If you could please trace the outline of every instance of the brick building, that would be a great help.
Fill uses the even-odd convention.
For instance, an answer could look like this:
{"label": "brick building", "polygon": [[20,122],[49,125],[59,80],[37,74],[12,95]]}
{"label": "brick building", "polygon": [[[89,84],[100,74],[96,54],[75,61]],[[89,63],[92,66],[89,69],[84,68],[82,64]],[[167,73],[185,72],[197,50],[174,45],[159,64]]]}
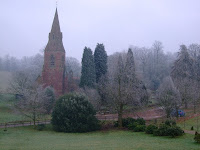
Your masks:
{"label": "brick building", "polygon": [[68,87],[67,83],[68,85],[67,77],[65,71],[65,51],[62,40],[62,31],[61,33],[59,22],[57,8],[56,10],[52,26],[51,30],[49,34],[49,38],[48,42],[44,51],[44,62],[41,80],[45,87],[48,86],[52,86],[55,90],[56,95],[59,96],[67,92]]}

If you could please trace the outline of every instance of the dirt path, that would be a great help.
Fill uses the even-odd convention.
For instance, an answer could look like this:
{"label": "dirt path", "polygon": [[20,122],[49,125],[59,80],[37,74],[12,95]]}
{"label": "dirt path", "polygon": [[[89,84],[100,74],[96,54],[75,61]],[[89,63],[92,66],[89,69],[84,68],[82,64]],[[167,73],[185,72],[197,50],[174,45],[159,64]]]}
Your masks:
{"label": "dirt path", "polygon": [[[134,118],[138,118],[138,117],[142,118],[146,120],[150,120],[160,118],[164,116],[165,116],[165,114],[162,108],[158,107],[154,107],[156,108],[142,109],[134,113],[127,113],[122,116],[125,118],[129,117]],[[99,120],[116,120],[118,119],[118,115],[116,114],[98,114],[96,115]]]}
{"label": "dirt path", "polygon": [[184,131],[184,132],[190,134],[195,135],[195,131],[185,130]]}
{"label": "dirt path", "polygon": [[[164,114],[163,109],[159,107],[154,107],[156,108],[142,109],[137,112],[133,113],[127,113],[124,115],[122,116],[125,118],[129,117],[133,118],[137,118],[140,117],[145,119],[146,120],[150,120],[159,118],[164,116]],[[33,122],[25,122],[21,123],[13,122],[9,122],[11,123],[7,123],[6,127],[5,124],[1,124],[0,127],[1,128],[18,127],[24,126],[28,126],[33,125]],[[97,114],[96,117],[100,120],[116,120],[118,119],[118,115],[116,114]],[[50,120],[46,121],[36,122],[36,125],[41,124],[50,124]]]}

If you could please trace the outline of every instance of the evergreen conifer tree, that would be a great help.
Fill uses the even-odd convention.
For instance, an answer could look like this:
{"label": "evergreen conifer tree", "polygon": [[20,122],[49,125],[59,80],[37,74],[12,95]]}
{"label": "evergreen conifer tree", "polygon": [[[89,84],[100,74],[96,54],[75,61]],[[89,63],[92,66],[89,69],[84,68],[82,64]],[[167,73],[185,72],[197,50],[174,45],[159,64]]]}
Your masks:
{"label": "evergreen conifer tree", "polygon": [[107,71],[107,54],[106,52],[103,44],[100,44],[98,43],[95,49],[94,56],[95,67],[96,73],[96,80],[97,84],[102,75],[105,75]]}
{"label": "evergreen conifer tree", "polygon": [[192,93],[191,89],[192,89],[195,78],[194,65],[194,60],[190,57],[186,46],[185,45],[181,45],[180,48],[180,50],[178,58],[174,63],[174,65],[172,69],[171,76],[175,85],[178,89],[179,90],[183,101],[185,105],[185,107],[186,109],[189,102],[189,101],[192,97]]}
{"label": "evergreen conifer tree", "polygon": [[92,88],[96,87],[95,86],[96,80],[95,69],[94,58],[92,52],[93,51],[89,48],[85,47],[84,50],[82,60],[82,67],[81,76],[80,83],[80,87],[84,87],[86,86]]}
{"label": "evergreen conifer tree", "polygon": [[125,70],[127,78],[127,81],[129,82],[131,82],[129,81],[134,82],[135,78],[136,78],[135,75],[135,64],[132,50],[130,49],[129,49],[127,54],[127,58],[126,63]]}

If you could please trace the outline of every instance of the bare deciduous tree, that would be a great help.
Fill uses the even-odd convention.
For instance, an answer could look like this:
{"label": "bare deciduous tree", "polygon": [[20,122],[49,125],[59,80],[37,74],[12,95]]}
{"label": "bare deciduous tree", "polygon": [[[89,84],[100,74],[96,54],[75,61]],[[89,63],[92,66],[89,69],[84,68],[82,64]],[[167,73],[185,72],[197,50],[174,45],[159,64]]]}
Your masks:
{"label": "bare deciduous tree", "polygon": [[136,107],[141,105],[142,96],[144,99],[145,91],[144,93],[145,89],[144,86],[141,81],[138,80],[135,73],[135,67],[133,55],[133,54],[130,48],[126,57],[126,62],[125,64],[121,55],[118,55],[117,64],[116,63],[114,67],[112,64],[112,68],[109,68],[108,71],[107,77],[105,77],[103,81],[101,81],[102,84],[100,86],[101,91],[107,96],[107,101],[109,105],[117,111],[118,115],[119,128],[120,127],[122,127],[122,119],[124,108],[127,105],[131,107],[132,106]]}
{"label": "bare deciduous tree", "polygon": [[35,128],[36,122],[37,120],[46,113],[45,106],[45,102],[48,97],[47,96],[45,93],[45,91],[42,86],[39,86],[35,85],[34,87],[33,85],[31,89],[26,89],[23,91],[23,95],[21,97],[15,104],[15,108],[23,115],[29,118],[33,121]]}
{"label": "bare deciduous tree", "polygon": [[77,92],[83,94],[87,97],[89,102],[94,106],[95,110],[98,110],[96,111],[100,110],[101,104],[101,97],[99,95],[98,91],[95,89],[87,87],[83,88],[81,88],[77,90]]}
{"label": "bare deciduous tree", "polygon": [[35,126],[35,124],[38,119],[45,114],[49,113],[50,104],[51,105],[53,104],[49,102],[52,100],[52,94],[48,96],[48,92],[46,93],[46,89],[50,89],[52,88],[47,87],[45,90],[42,85],[37,84],[35,80],[34,82],[31,78],[30,73],[24,72],[16,72],[13,77],[13,79],[10,83],[10,89],[9,89],[13,94],[17,94],[19,95],[18,99],[15,104],[15,108],[23,115],[31,119],[34,123],[34,128]]}

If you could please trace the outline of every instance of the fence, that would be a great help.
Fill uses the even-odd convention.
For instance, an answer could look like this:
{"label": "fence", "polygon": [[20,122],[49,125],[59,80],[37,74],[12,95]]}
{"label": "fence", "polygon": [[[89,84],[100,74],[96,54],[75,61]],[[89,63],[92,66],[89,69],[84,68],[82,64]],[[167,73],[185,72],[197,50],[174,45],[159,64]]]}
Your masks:
{"label": "fence", "polygon": [[[5,129],[9,127],[16,127],[27,126],[34,125],[34,122],[32,121],[14,121],[16,122],[12,122],[0,123],[0,128],[5,128]],[[98,115],[96,116],[98,120],[116,120],[118,119],[114,116],[100,115]],[[41,124],[50,124],[50,120],[43,120],[41,121],[36,121],[35,123],[36,125]]]}
{"label": "fence", "polygon": [[[8,127],[14,127],[27,126],[34,125],[34,122],[32,121],[17,121],[15,122],[10,122],[4,123],[0,123],[0,128],[5,128],[6,129]],[[41,124],[49,124],[50,122],[50,120],[45,120],[41,121],[36,121],[35,123],[36,125]]]}

